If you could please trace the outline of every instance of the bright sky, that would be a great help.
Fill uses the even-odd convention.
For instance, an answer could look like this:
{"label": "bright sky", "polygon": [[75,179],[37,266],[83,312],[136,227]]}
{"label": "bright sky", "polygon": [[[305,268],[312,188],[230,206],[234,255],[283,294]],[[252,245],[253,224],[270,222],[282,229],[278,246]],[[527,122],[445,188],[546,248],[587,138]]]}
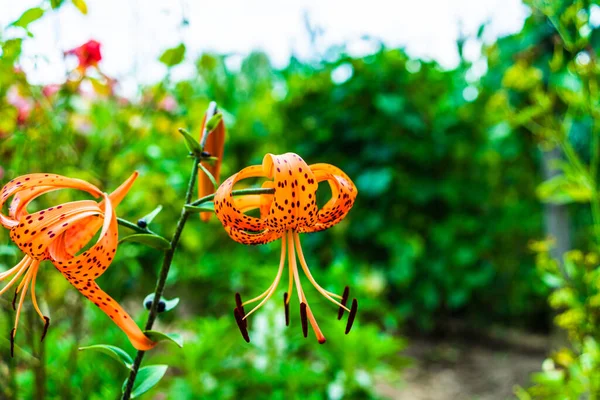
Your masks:
{"label": "bright sky", "polygon": [[[364,35],[383,40],[387,46],[404,46],[411,55],[436,60],[448,68],[456,65],[458,58],[455,43],[460,31],[473,36],[481,23],[491,21],[483,39],[489,42],[499,36],[519,31],[528,12],[519,0],[310,0],[229,0],[211,1],[177,0],[87,0],[89,15],[84,17],[70,2],[57,12],[30,25],[35,38],[25,41],[23,67],[31,81],[36,83],[59,82],[64,79],[65,69],[62,53],[93,38],[101,42],[103,55],[102,68],[105,73],[126,82],[131,91],[138,82],[152,82],[160,79],[167,70],[156,60],[162,51],[183,41],[187,45],[186,61],[190,62],[203,52],[212,51],[244,55],[254,49],[266,51],[277,66],[284,66],[292,53],[303,58],[312,56],[311,47],[305,23],[305,15],[309,16],[312,26],[323,30],[317,42],[317,50],[322,51],[331,45],[349,42],[352,53],[363,54],[374,46],[360,39]],[[0,0],[0,28],[5,27],[28,8],[39,5],[42,0]],[[477,59],[480,45],[473,41],[466,48],[467,57]],[[187,76],[192,69],[190,63],[176,68],[175,76]],[[181,23],[184,18],[190,22],[186,27]]]}

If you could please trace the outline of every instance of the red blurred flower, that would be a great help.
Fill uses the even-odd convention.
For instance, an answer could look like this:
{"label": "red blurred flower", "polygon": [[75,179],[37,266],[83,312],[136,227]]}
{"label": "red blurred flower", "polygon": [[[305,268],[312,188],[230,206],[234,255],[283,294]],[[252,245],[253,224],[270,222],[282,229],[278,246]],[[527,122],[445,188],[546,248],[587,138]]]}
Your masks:
{"label": "red blurred flower", "polygon": [[84,70],[91,66],[96,66],[102,58],[101,54],[100,49],[101,44],[95,40],[91,40],[80,46],[66,52],[65,54],[70,55],[74,55],[78,58],[79,64],[78,69]]}
{"label": "red blurred flower", "polygon": [[46,97],[51,97],[55,94],[60,91],[61,85],[57,84],[47,84],[49,85],[45,85],[42,89],[42,94]]}
{"label": "red blurred flower", "polygon": [[16,86],[12,86],[8,91],[6,96],[7,102],[13,106],[17,109],[17,123],[22,124],[26,122],[30,115],[32,111],[34,105],[32,100],[21,95],[18,88]]}

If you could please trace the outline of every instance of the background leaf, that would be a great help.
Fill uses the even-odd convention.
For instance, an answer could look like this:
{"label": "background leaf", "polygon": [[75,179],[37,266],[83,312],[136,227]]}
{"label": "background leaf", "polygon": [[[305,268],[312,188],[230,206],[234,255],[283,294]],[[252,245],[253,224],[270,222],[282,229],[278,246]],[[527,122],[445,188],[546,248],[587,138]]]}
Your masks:
{"label": "background leaf", "polygon": [[125,351],[118,347],[111,345],[100,344],[84,347],[80,347],[78,351],[95,351],[103,353],[108,355],[122,364],[127,368],[130,369],[133,363],[132,358]]}

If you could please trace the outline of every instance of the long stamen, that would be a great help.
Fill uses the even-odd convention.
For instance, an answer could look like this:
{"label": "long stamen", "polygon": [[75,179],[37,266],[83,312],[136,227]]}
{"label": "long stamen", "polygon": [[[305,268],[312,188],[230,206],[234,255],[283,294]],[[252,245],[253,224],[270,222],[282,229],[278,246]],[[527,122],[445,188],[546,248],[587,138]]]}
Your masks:
{"label": "long stamen", "polygon": [[[245,312],[241,298],[241,296],[239,292],[236,292],[235,296],[236,306],[240,313],[242,317],[245,317]],[[244,320],[244,323],[247,329],[247,320]]]}
{"label": "long stamen", "polygon": [[345,334],[349,333],[352,327],[357,311],[358,304],[356,299],[353,299],[353,300],[350,313],[348,318],[347,325],[345,330]]}
{"label": "long stamen", "polygon": [[35,289],[37,274],[39,266],[39,262],[35,262],[32,266],[31,268],[33,269],[32,275],[31,290],[32,303],[34,307],[34,308],[42,320],[46,323],[48,323],[49,318],[43,315],[38,305],[36,296],[35,291]]}
{"label": "long stamen", "polygon": [[289,308],[288,293],[286,292],[283,297],[284,303],[285,314],[285,318],[286,326],[289,326],[290,319],[289,318]]}
{"label": "long stamen", "polygon": [[2,273],[0,273],[0,281],[1,281],[13,275],[17,270],[21,268],[23,263],[28,262],[32,259],[29,258],[31,257],[25,256],[18,264],[9,270],[6,271]]}
{"label": "long stamen", "polygon": [[300,305],[300,309],[301,321],[303,336],[306,338],[308,334],[308,330],[307,309],[307,304],[303,302]]}
{"label": "long stamen", "polygon": [[[343,304],[333,299],[329,292],[320,286],[313,277],[310,271],[303,255],[300,242],[298,233],[294,231],[294,239],[299,260],[302,267],[306,275],[309,280],[318,291],[327,299],[337,305],[341,308],[349,312],[350,310]],[[333,295],[341,299],[344,297],[334,294]]]}
{"label": "long stamen", "polygon": [[290,230],[288,233],[289,246],[288,253],[290,267],[293,271],[294,279],[295,280],[299,298],[301,305],[301,313],[303,308],[302,304],[305,304],[306,315],[320,344],[324,344],[326,340],[318,325],[314,316],[307,301],[302,289],[296,261],[295,248],[294,250],[293,232]]}
{"label": "long stamen", "polygon": [[240,312],[238,308],[234,308],[234,316],[239,329],[245,341],[248,343],[250,342],[249,333],[248,335],[247,327]]}
{"label": "long stamen", "polygon": [[288,287],[288,292],[287,290],[288,295],[287,297],[286,304],[289,308],[289,303],[292,295],[294,280],[294,276],[291,264],[288,259],[289,282]]}
{"label": "long stamen", "polygon": [[30,266],[32,259],[28,257],[25,258],[27,258],[27,262],[23,264],[16,274],[2,290],[0,290],[0,295],[4,294],[18,279],[27,269]]}
{"label": "long stamen", "polygon": [[[347,299],[348,301],[349,292],[349,288],[350,287],[346,286],[343,293],[342,297],[341,304],[346,305]],[[342,317],[345,309],[340,307],[338,311],[338,320],[341,320]]]}
{"label": "long stamen", "polygon": [[31,279],[33,269],[29,269],[27,273],[24,278],[24,282],[23,290],[20,295],[18,307],[16,311],[16,314],[14,327],[11,333],[11,357],[14,357],[14,339],[16,335],[19,320],[24,301],[27,291],[29,283]]}
{"label": "long stamen", "polygon": [[264,299],[247,314],[241,318],[245,319],[257,310],[272,296],[276,289],[282,275],[285,263],[286,245],[285,239],[282,236],[282,242],[280,262],[279,268],[276,277]]}

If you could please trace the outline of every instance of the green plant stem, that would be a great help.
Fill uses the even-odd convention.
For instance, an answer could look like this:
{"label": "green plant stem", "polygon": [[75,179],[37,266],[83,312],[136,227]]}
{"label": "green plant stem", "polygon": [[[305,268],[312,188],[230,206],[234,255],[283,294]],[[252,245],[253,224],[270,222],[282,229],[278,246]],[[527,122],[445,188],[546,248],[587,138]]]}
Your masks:
{"label": "green plant stem", "polygon": [[[165,253],[162,265],[157,282],[155,290],[154,299],[160,299],[162,296],[173,258],[176,249],[183,230],[188,219],[189,215],[185,207],[183,207],[174,233],[170,242],[170,247]],[[145,351],[139,350],[133,363],[122,399],[129,400],[130,398],[137,374],[143,359]],[[184,204],[188,204],[191,200],[198,173],[198,169],[197,165],[200,160],[196,157],[194,160],[191,174],[186,193]],[[158,301],[153,301],[148,317],[145,330],[151,330],[158,314]]]}
{"label": "green plant stem", "polygon": [[148,228],[143,228],[134,223],[131,222],[127,220],[121,218],[117,218],[117,220],[118,224],[122,226],[132,230],[138,233],[145,234],[152,234],[157,236],[161,236],[159,235]]}
{"label": "green plant stem", "polygon": [[[276,189],[270,188],[250,188],[248,189],[244,189],[232,191],[231,194],[234,196],[246,195],[259,194],[274,194]],[[210,201],[214,200],[216,194],[215,193],[205,196],[189,204],[191,206],[197,206]]]}

